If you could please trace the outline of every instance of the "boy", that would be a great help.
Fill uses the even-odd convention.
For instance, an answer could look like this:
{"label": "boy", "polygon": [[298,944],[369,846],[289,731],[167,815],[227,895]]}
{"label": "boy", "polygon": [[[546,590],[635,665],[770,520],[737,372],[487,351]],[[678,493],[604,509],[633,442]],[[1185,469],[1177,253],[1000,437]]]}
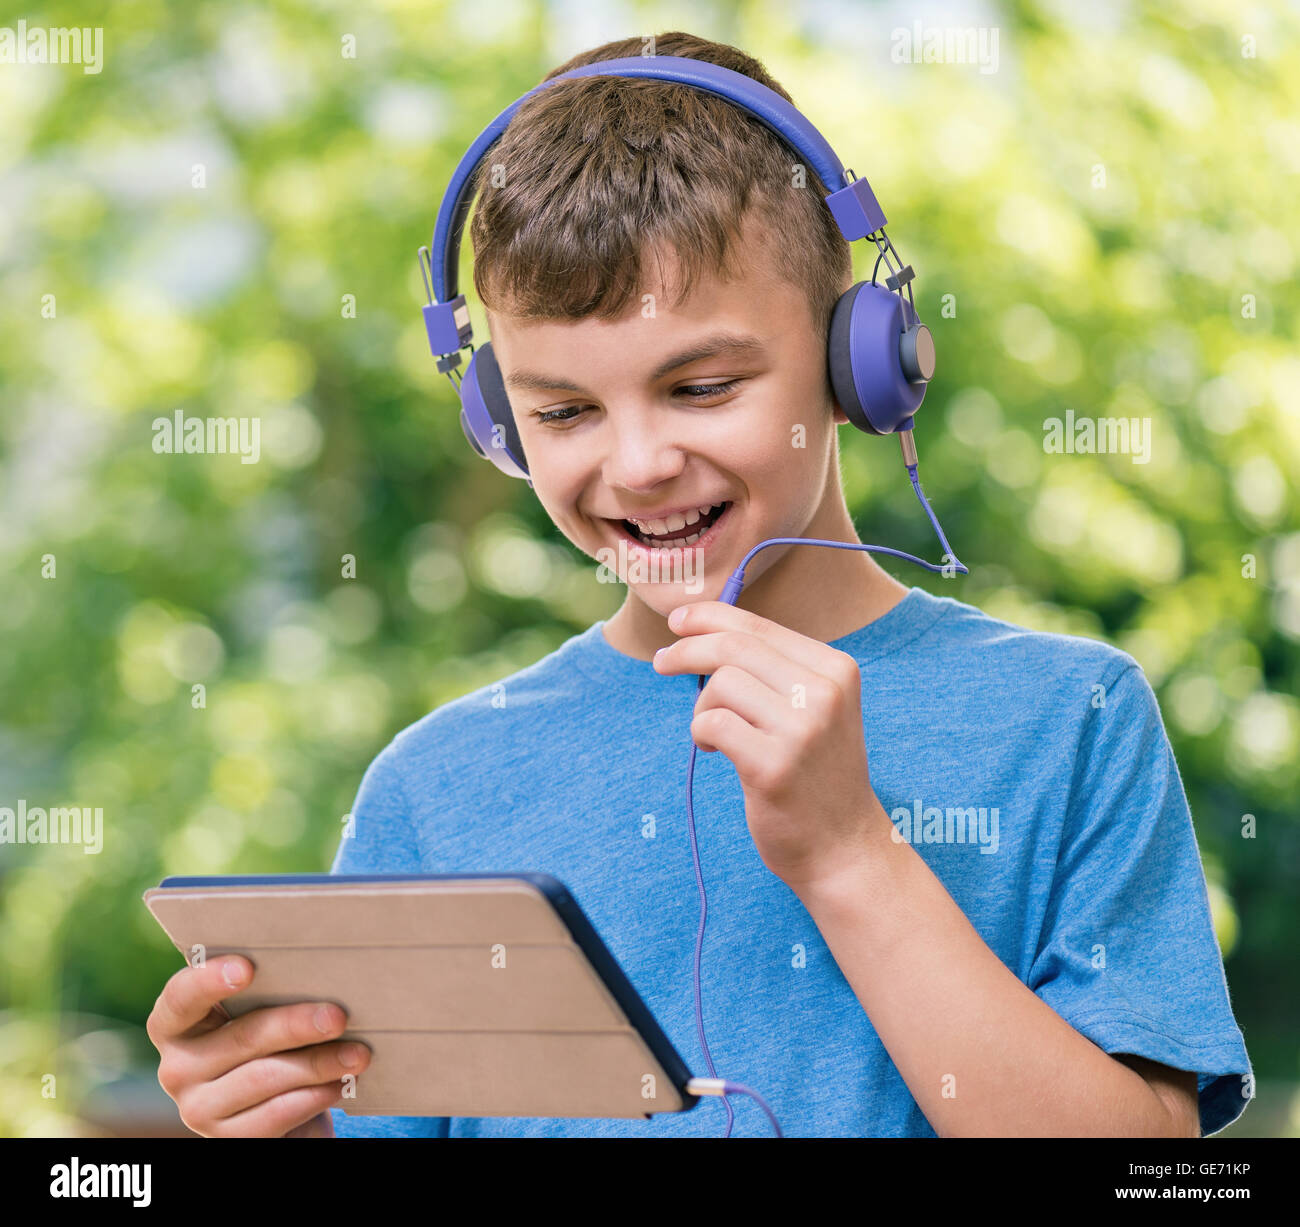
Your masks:
{"label": "boy", "polygon": [[[475,276],[535,493],[561,533],[593,559],[627,558],[630,539],[717,521],[698,541],[704,588],[627,571],[623,606],[527,669],[440,708],[397,736],[366,772],[334,873],[548,871],[571,890],[694,1073],[702,1073],[691,980],[699,907],[683,802],[688,735],[700,747],[693,792],[709,922],[701,972],[704,1029],[718,1075],[757,1089],[790,1136],[1081,1135],[1198,1136],[1219,1131],[1242,1112],[1250,1086],[1247,1053],[1231,1013],[1189,812],[1152,692],[1133,658],[1095,641],[1029,632],[891,579],[866,552],[770,546],[752,560],[737,608],[717,601],[724,582],[752,545],[776,536],[858,541],[840,486],[836,427],[847,422],[826,380],[829,311],[853,281],[849,250],[825,208],[822,184],[793,189],[784,142],[730,103],[672,83],[589,77],[545,90],[518,112],[490,159],[507,173],[482,194],[474,221]],[[230,991],[213,964],[173,976],[150,1018],[163,1083],[198,1133],[316,1136],[721,1136],[722,1104],[645,1120],[352,1118],[335,1109],[343,1065],[336,1008],[313,1031],[313,1003],[260,1011],[226,1024],[210,1008]],[[708,59],[781,90],[752,58],[677,32],[656,38],[657,54]],[[758,1105],[733,1095],[734,1136],[771,1136]],[[641,53],[632,39],[594,49],[555,70]]]}

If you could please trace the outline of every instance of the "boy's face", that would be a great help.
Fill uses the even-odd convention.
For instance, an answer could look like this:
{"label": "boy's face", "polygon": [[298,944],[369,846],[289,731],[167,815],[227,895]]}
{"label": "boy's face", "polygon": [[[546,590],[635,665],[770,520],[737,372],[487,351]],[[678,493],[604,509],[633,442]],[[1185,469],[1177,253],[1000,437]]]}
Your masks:
{"label": "boy's face", "polygon": [[[832,400],[826,369],[826,338],[814,333],[806,294],[771,274],[764,250],[748,227],[741,276],[728,284],[713,277],[699,280],[690,296],[675,310],[657,274],[618,320],[533,321],[489,311],[489,326],[536,494],[559,529],[578,549],[615,569],[633,597],[662,617],[690,600],[714,599],[747,550],[768,537],[814,535],[841,502],[832,425],[848,421]],[[678,524],[667,515],[723,503],[728,506],[708,534],[677,548],[646,546],[628,531],[624,519],[661,520],[659,531]],[[746,587],[781,560],[787,549],[772,546],[758,554],[746,569]],[[670,253],[647,266],[673,276]],[[688,513],[681,535],[700,531]]]}

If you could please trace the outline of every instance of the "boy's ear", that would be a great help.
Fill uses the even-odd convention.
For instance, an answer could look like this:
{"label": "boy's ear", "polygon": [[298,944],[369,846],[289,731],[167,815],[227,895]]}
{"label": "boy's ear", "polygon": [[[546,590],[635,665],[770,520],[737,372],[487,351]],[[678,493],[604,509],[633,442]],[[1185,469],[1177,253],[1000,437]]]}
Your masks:
{"label": "boy's ear", "polygon": [[833,415],[833,420],[836,425],[845,425],[850,424],[848,418],[836,400],[832,397]]}

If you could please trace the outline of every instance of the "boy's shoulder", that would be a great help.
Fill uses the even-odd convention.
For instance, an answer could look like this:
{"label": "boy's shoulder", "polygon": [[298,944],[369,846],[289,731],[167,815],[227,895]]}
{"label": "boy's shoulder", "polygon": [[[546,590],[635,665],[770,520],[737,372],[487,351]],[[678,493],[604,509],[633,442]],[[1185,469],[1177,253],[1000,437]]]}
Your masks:
{"label": "boy's shoulder", "polygon": [[545,718],[544,710],[572,703],[589,684],[589,674],[585,671],[583,657],[590,652],[592,635],[599,634],[599,622],[570,637],[532,663],[508,675],[477,686],[443,702],[397,733],[386,753],[406,757],[435,742],[444,747],[471,740],[500,737],[504,727]]}
{"label": "boy's shoulder", "polygon": [[938,665],[964,668],[974,674],[991,674],[1035,684],[1051,681],[1084,681],[1106,685],[1132,669],[1141,673],[1140,663],[1129,653],[1102,640],[1082,634],[1029,628],[993,615],[961,600],[922,593],[922,602],[934,615],[927,635],[916,643],[917,650],[930,654]]}

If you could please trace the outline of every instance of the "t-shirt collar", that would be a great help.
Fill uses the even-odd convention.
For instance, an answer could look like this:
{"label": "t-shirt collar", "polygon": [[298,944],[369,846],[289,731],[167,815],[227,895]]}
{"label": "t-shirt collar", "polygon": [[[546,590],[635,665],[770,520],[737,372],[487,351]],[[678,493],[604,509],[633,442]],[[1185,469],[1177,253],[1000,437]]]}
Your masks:
{"label": "t-shirt collar", "polygon": [[[897,605],[873,621],[830,642],[829,646],[850,654],[863,663],[887,655],[923,632],[954,603],[950,598],[936,597],[913,585]],[[686,682],[693,686],[698,685],[693,675],[659,675],[650,661],[630,656],[614,648],[604,637],[605,620],[599,620],[570,641],[575,663],[602,681],[623,680],[627,682]]]}

